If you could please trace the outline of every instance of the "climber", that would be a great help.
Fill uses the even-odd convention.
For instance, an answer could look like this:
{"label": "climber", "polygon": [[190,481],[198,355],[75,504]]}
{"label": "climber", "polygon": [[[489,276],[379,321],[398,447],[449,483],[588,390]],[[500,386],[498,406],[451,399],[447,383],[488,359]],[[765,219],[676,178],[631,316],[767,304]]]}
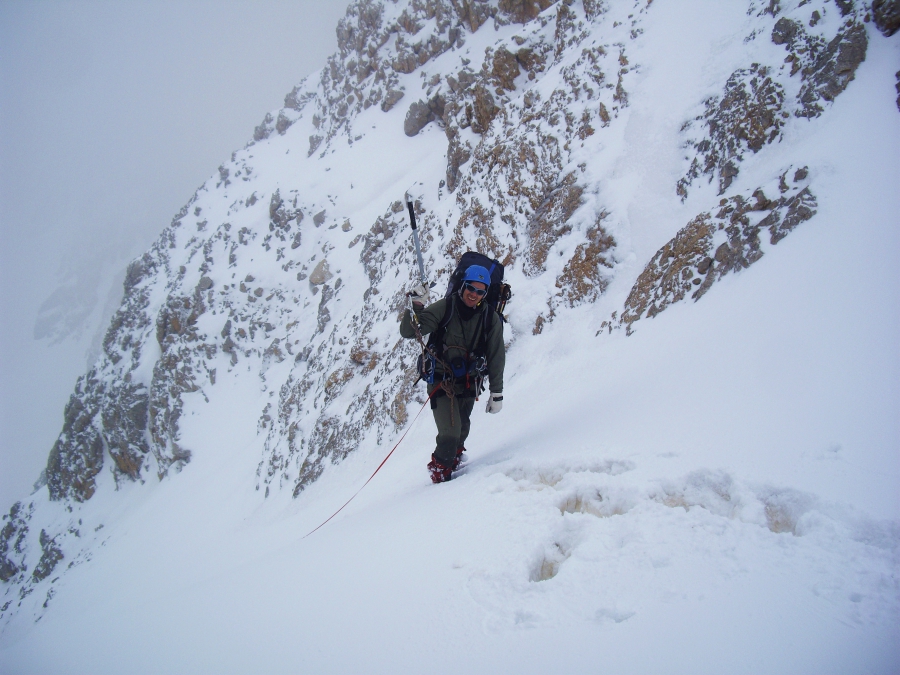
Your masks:
{"label": "climber", "polygon": [[489,381],[489,394],[485,412],[496,414],[501,410],[505,356],[502,316],[484,300],[491,283],[491,275],[484,266],[472,265],[465,270],[458,289],[451,287],[445,297],[429,305],[429,289],[423,284],[418,284],[409,293],[415,316],[407,308],[401,321],[400,332],[405,339],[430,335],[429,347],[434,356],[432,383],[427,385],[437,430],[436,447],[428,466],[433,483],[449,481],[453,472],[459,468],[470,428],[470,416],[477,398],[483,389],[483,379],[486,373]]}

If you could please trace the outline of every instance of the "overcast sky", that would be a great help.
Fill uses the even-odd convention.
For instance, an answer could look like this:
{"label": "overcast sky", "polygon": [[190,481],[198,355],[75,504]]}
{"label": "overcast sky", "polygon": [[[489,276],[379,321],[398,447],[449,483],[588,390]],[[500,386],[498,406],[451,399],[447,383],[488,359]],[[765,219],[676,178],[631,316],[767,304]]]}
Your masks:
{"label": "overcast sky", "polygon": [[335,28],[350,0],[142,0],[0,0],[0,312],[0,512],[28,495],[61,428],[64,407],[79,375],[84,374],[105,324],[121,297],[121,282],[127,262],[144,251],[197,189],[235,149],[243,147],[267,112],[282,107],[285,94],[305,76],[319,70],[336,47]]}

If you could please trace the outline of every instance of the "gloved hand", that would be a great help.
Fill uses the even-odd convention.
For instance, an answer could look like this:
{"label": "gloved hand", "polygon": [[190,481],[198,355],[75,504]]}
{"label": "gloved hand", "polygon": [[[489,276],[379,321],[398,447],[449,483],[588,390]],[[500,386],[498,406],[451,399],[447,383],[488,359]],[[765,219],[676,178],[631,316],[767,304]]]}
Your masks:
{"label": "gloved hand", "polygon": [[420,283],[411,289],[407,294],[410,298],[415,306],[424,306],[430,304],[430,289],[425,285]]}
{"label": "gloved hand", "polygon": [[491,392],[486,405],[486,412],[494,414],[498,413],[502,408],[503,396],[502,392]]}

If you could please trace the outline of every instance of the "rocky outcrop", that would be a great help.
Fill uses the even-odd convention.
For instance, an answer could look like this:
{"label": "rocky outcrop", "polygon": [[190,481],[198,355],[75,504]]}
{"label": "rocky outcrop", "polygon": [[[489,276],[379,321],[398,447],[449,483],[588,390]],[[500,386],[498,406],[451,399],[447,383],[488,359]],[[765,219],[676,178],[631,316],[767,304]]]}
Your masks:
{"label": "rocky outcrop", "polygon": [[63,429],[49,455],[46,471],[49,491],[52,499],[70,498],[80,502],[91,498],[96,488],[95,479],[103,467],[104,446],[97,418],[99,412],[101,391],[98,385],[95,369],[79,379],[75,389],[65,408]]}
{"label": "rocky outcrop", "polygon": [[738,166],[747,151],[758,152],[762,147],[778,138],[783,124],[784,88],[771,78],[768,67],[754,64],[748,69],[739,70],[733,73],[726,84],[723,96],[706,101],[706,112],[699,118],[708,129],[702,141],[690,143],[696,148],[697,153],[685,177],[678,182],[678,193],[686,197],[686,187],[701,174],[718,177],[719,194],[725,193],[738,173]]}
{"label": "rocky outcrop", "polygon": [[[693,153],[686,174],[676,183],[676,192],[685,200],[690,185],[702,175],[717,181],[720,195],[728,190],[739,173],[741,164],[748,152],[757,153],[765,146],[780,139],[785,120],[792,116],[810,118],[821,115],[825,105],[842,93],[853,79],[858,66],[865,58],[868,42],[860,11],[849,4],[843,13],[847,18],[832,36],[817,32],[815,17],[806,23],[799,19],[800,8],[794,11],[793,17],[781,16],[772,25],[770,37],[774,44],[784,46],[788,53],[783,63],[755,64],[734,72],[727,81],[722,95],[704,101],[705,112],[682,126],[686,136],[686,145]],[[799,90],[789,79],[799,74]],[[796,96],[788,97],[786,91],[797,91]],[[771,11],[773,17],[779,12]]]}
{"label": "rocky outcrop", "polygon": [[411,103],[404,122],[404,131],[407,136],[412,137],[417,135],[421,129],[436,118],[435,114],[428,103],[420,100]]}
{"label": "rocky outcrop", "polygon": [[872,5],[872,11],[875,23],[877,27],[886,37],[890,37],[900,29],[900,0],[873,0]]}
{"label": "rocky outcrop", "polygon": [[57,544],[55,538],[50,537],[45,530],[41,529],[39,541],[41,549],[41,556],[32,574],[33,581],[40,581],[50,576],[58,564],[64,557],[63,553]]}
{"label": "rocky outcrop", "polygon": [[613,236],[608,233],[603,223],[609,214],[602,211],[597,217],[595,224],[587,230],[585,242],[578,245],[572,257],[565,266],[562,273],[556,279],[555,286],[559,291],[557,296],[570,307],[597,301],[609,284],[610,271],[614,268],[616,243]]}
{"label": "rocky outcrop", "polygon": [[787,169],[775,185],[766,187],[770,194],[777,190],[771,199],[762,188],[757,188],[750,196],[738,195],[721,201],[718,209],[700,214],[693,219],[656,253],[639,276],[627,298],[619,322],[630,330],[633,323],[641,318],[652,318],[671,305],[689,296],[696,301],[705,294],[715,282],[728,274],[748,268],[765,254],[760,234],[767,229],[770,245],[775,245],[801,223],[815,216],[816,200],[808,185],[808,171],[805,167],[797,170]]}
{"label": "rocky outcrop", "polygon": [[846,89],[849,83],[854,79],[856,70],[865,57],[868,45],[868,41],[865,28],[861,23],[849,22],[847,26],[825,45],[820,47],[816,41],[810,40],[807,44],[812,45],[802,57],[792,51],[794,65],[801,64],[801,72],[804,80],[799,96],[801,107],[795,114],[802,117],[817,117],[823,112],[822,101],[831,102]]}
{"label": "rocky outcrop", "polygon": [[895,75],[897,82],[895,88],[898,94],[897,101],[897,106],[900,111],[900,70]]}
{"label": "rocky outcrop", "polygon": [[498,7],[501,13],[508,17],[511,22],[522,24],[526,23],[536,18],[542,12],[554,4],[558,0],[499,0]]}
{"label": "rocky outcrop", "polygon": [[29,530],[27,522],[30,515],[21,502],[16,502],[11,508],[8,514],[3,516],[4,525],[0,533],[0,580],[8,582],[21,572],[28,571],[24,560],[25,556],[25,539]]}
{"label": "rocky outcrop", "polygon": [[570,218],[582,203],[583,188],[576,184],[576,177],[573,172],[564,176],[560,184],[550,189],[527,226],[528,246],[525,256],[525,273],[530,276],[535,276],[544,271],[549,249],[563,236],[571,231]]}

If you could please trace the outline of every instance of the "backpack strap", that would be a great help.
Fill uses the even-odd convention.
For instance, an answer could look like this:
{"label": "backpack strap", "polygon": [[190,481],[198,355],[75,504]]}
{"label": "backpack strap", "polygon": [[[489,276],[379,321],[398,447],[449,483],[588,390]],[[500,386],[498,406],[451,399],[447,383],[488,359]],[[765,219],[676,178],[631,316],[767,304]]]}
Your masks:
{"label": "backpack strap", "polygon": [[495,312],[494,308],[485,302],[485,310],[483,315],[481,335],[476,354],[486,357],[486,347],[487,333],[491,330]]}
{"label": "backpack strap", "polygon": [[445,312],[436,329],[429,334],[428,346],[433,348],[437,347],[439,351],[439,355],[443,357],[443,341],[446,328],[450,321],[455,307],[455,297],[451,295],[446,298]]}

